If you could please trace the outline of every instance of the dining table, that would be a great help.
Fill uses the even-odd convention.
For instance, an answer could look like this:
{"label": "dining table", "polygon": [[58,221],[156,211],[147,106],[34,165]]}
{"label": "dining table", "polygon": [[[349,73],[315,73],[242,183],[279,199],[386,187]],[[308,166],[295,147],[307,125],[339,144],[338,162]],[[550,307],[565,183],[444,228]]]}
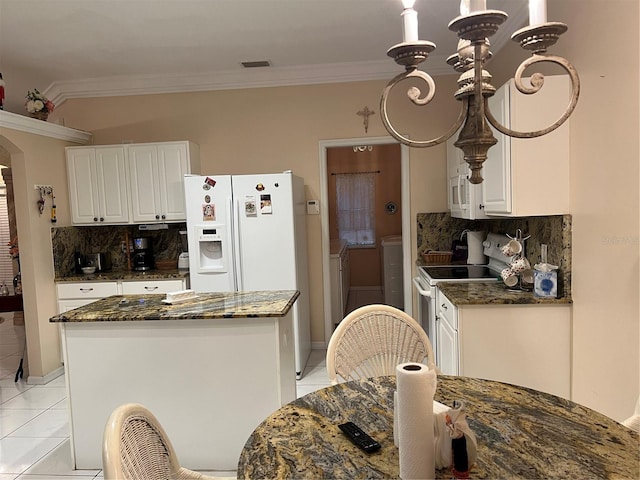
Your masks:
{"label": "dining table", "polygon": [[[470,467],[469,478],[520,479],[640,479],[640,441],[638,433],[604,415],[570,400],[525,387],[494,381],[475,378],[439,375],[434,400],[451,407],[454,401],[464,401],[467,422],[477,438],[477,461]],[[399,478],[399,450],[394,444],[393,432],[395,376],[384,376],[342,383],[310,393],[281,407],[257,426],[246,442],[240,456],[237,471],[237,479],[318,479]],[[338,424],[352,421],[382,445],[378,452],[366,453],[358,448],[340,431]],[[452,478],[451,468],[442,468],[435,471],[436,479]]]}

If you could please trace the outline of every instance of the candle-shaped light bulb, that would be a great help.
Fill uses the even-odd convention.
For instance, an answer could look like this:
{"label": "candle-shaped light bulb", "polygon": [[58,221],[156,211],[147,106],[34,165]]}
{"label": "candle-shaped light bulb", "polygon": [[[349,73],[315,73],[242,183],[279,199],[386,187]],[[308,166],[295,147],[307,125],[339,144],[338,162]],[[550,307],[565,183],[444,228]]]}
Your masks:
{"label": "candle-shaped light bulb", "polygon": [[529,0],[529,25],[534,26],[546,23],[547,21],[547,15],[546,0]]}
{"label": "candle-shaped light bulb", "polygon": [[486,10],[486,0],[471,0],[470,3],[470,11],[473,12]]}
{"label": "candle-shaped light bulb", "polygon": [[414,42],[418,41],[418,27],[417,12],[412,8],[416,0],[402,0],[402,2],[404,9],[401,15],[403,19],[403,42]]}

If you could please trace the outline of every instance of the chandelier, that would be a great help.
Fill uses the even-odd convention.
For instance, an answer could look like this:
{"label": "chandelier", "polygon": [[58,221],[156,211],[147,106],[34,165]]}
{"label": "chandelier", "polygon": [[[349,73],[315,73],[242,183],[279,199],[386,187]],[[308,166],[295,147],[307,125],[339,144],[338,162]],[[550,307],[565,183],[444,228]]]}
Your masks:
{"label": "chandelier", "polygon": [[486,0],[461,0],[460,15],[449,23],[448,28],[458,34],[458,51],[447,59],[447,63],[460,73],[457,92],[453,95],[462,105],[458,118],[448,131],[441,136],[430,140],[412,140],[399,133],[392,125],[387,112],[387,102],[390,91],[403,80],[416,79],[425,83],[428,89],[424,95],[418,87],[411,85],[406,94],[414,105],[425,106],[434,98],[435,84],[433,77],[417,68],[437,46],[433,42],[418,40],[418,27],[417,12],[412,8],[416,0],[402,0],[404,9],[401,15],[403,19],[403,42],[391,47],[386,53],[406,70],[391,80],[384,89],[381,100],[381,117],[386,130],[400,142],[411,147],[430,147],[446,141],[462,126],[454,145],[462,150],[471,171],[469,182],[476,184],[483,182],[481,170],[489,149],[497,143],[489,124],[503,134],[517,138],[531,138],[545,135],[562,125],[572,113],[577,103],[580,87],[577,71],[566,59],[548,54],[546,49],[555,44],[561,34],[567,30],[567,25],[560,22],[546,22],[546,0],[529,0],[529,15],[530,25],[513,33],[512,40],[519,43],[523,49],[533,53],[517,67],[514,77],[514,84],[521,93],[530,95],[538,92],[544,84],[544,76],[540,73],[532,74],[526,86],[523,82],[523,73],[530,66],[540,62],[551,62],[561,66],[570,75],[572,91],[568,106],[558,120],[544,129],[528,132],[514,131],[498,122],[488,109],[488,100],[497,90],[490,84],[491,76],[483,67],[491,57],[488,38],[497,32],[499,27],[508,17],[505,12],[486,9]]}

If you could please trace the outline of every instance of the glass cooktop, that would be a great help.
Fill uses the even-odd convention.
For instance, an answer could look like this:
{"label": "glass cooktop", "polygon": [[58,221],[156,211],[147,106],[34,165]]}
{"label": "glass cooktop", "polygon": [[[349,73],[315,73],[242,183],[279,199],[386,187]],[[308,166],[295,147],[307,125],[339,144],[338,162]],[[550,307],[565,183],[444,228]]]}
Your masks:
{"label": "glass cooktop", "polygon": [[429,278],[436,280],[447,280],[470,279],[496,279],[498,275],[485,265],[447,265],[445,266],[428,266],[420,267],[426,274]]}

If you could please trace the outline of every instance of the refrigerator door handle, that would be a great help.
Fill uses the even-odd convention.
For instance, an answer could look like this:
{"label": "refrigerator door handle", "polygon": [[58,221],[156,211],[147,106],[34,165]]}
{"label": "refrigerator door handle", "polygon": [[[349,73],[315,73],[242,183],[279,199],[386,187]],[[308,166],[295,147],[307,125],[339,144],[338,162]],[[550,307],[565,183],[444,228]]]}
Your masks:
{"label": "refrigerator door handle", "polygon": [[[240,221],[240,201],[235,198],[235,210],[233,213],[233,235],[234,243],[233,247],[234,251],[233,257],[234,261],[233,267],[234,273],[234,283],[236,291],[243,291],[242,278],[242,265],[241,244]],[[234,200],[230,199],[230,206]],[[231,218],[230,214],[229,218]]]}

